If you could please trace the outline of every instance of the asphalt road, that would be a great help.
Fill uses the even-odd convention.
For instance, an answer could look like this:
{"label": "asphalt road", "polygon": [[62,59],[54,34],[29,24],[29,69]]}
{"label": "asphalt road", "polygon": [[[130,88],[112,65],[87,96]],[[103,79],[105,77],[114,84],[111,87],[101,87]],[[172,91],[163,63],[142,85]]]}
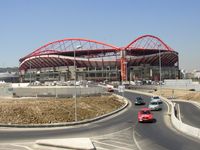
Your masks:
{"label": "asphalt road", "polygon": [[178,105],[179,103],[180,109],[180,114],[182,122],[195,127],[200,128],[200,109],[198,107],[191,103],[185,102],[175,101]]}
{"label": "asphalt road", "polygon": [[[34,141],[39,139],[56,138],[62,138],[85,137],[90,137],[97,148],[97,150],[109,150],[113,149],[126,150],[198,150],[200,146],[200,141],[191,137],[188,137],[184,135],[172,128],[169,122],[169,116],[165,113],[167,113],[167,108],[166,104],[163,104],[163,111],[153,112],[156,122],[154,123],[137,123],[137,113],[140,108],[145,106],[134,106],[133,99],[139,94],[134,94],[126,92],[125,97],[129,98],[133,104],[123,111],[116,115],[97,122],[81,126],[77,126],[72,128],[60,128],[47,130],[43,129],[30,131],[32,130],[8,130],[0,129],[0,147],[5,146],[5,147],[14,146],[10,144],[17,143],[21,143],[20,146],[25,146],[30,148],[35,149],[35,146],[33,146]],[[148,104],[150,98],[144,95],[143,97]]]}

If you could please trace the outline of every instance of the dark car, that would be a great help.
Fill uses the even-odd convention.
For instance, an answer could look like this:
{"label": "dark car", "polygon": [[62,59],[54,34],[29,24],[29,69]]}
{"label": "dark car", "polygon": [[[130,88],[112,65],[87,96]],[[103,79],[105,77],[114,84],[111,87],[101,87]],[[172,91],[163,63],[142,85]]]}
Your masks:
{"label": "dark car", "polygon": [[145,105],[145,102],[142,97],[136,97],[135,101],[135,105]]}

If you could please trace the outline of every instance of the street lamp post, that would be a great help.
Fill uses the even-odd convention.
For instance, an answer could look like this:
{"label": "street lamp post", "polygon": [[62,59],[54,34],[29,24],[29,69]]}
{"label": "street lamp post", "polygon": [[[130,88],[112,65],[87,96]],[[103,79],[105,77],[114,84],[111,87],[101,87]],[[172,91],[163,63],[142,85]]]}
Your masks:
{"label": "street lamp post", "polygon": [[106,68],[106,83],[107,81],[107,66]]}
{"label": "street lamp post", "polygon": [[161,60],[160,47],[162,45],[158,45],[159,51],[159,74],[160,78],[159,81],[160,93],[161,96],[161,88],[162,76],[161,64],[162,66],[161,62],[162,64]]}
{"label": "street lamp post", "polygon": [[161,66],[161,62],[160,49],[159,50],[159,69],[160,79],[160,83],[161,85],[162,77]]}
{"label": "street lamp post", "polygon": [[[106,81],[107,83],[110,79],[110,66],[107,66],[106,69]],[[109,68],[109,78],[107,77],[108,71]]]}
{"label": "street lamp post", "polygon": [[110,82],[110,67],[109,65],[107,68],[108,70],[109,68],[108,72],[109,70],[108,78],[108,82]]}
{"label": "street lamp post", "polygon": [[128,62],[125,62],[126,68],[126,83],[128,80]]}
{"label": "street lamp post", "polygon": [[30,86],[32,81],[31,80],[32,80],[31,77],[32,79],[31,70],[31,60],[29,63],[30,75],[30,79],[29,78]]}
{"label": "street lamp post", "polygon": [[74,107],[75,111],[75,122],[77,122],[77,97],[76,84],[76,55],[75,50],[77,49],[79,49],[83,47],[80,45],[76,47],[76,49],[74,47],[74,79],[75,93],[74,97],[75,99],[75,109]]}
{"label": "street lamp post", "polygon": [[75,96],[74,94],[75,100],[75,122],[77,122],[77,99],[76,86],[76,57],[75,59],[76,55],[75,50],[74,48],[74,78],[75,92]]}

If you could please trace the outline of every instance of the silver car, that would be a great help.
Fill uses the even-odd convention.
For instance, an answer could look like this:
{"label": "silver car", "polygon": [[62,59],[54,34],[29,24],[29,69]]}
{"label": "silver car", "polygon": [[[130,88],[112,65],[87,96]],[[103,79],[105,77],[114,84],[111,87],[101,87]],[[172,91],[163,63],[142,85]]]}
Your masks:
{"label": "silver car", "polygon": [[159,96],[152,96],[151,99],[151,101],[156,101],[160,103],[158,104],[162,104],[162,101]]}
{"label": "silver car", "polygon": [[155,100],[152,100],[149,104],[148,108],[151,110],[162,110],[162,104]]}

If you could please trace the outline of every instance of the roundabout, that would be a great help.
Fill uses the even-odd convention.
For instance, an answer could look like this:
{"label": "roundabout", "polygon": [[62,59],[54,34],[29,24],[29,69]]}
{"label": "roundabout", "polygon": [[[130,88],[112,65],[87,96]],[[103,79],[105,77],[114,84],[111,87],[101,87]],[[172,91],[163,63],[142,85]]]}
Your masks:
{"label": "roundabout", "polygon": [[28,129],[24,130],[20,129],[9,129],[11,130],[1,128],[0,135],[1,147],[8,147],[11,145],[16,144],[31,149],[55,149],[55,147],[41,146],[34,143],[38,140],[43,139],[57,139],[80,138],[90,138],[94,146],[97,150],[105,149],[109,150],[111,149],[130,150],[136,149],[143,150],[147,149],[152,150],[174,150],[181,149],[186,150],[190,149],[193,150],[197,150],[200,144],[198,140],[194,138],[184,135],[178,131],[173,128],[170,122],[167,105],[164,103],[163,111],[159,112],[154,112],[156,123],[138,124],[137,119],[137,113],[141,106],[135,106],[132,104],[135,97],[142,96],[148,105],[151,97],[143,95],[130,92],[125,92],[124,96],[130,101],[130,105],[123,110],[115,114],[100,120],[86,124],[82,125],[78,125],[73,127],[64,127],[43,129]]}

